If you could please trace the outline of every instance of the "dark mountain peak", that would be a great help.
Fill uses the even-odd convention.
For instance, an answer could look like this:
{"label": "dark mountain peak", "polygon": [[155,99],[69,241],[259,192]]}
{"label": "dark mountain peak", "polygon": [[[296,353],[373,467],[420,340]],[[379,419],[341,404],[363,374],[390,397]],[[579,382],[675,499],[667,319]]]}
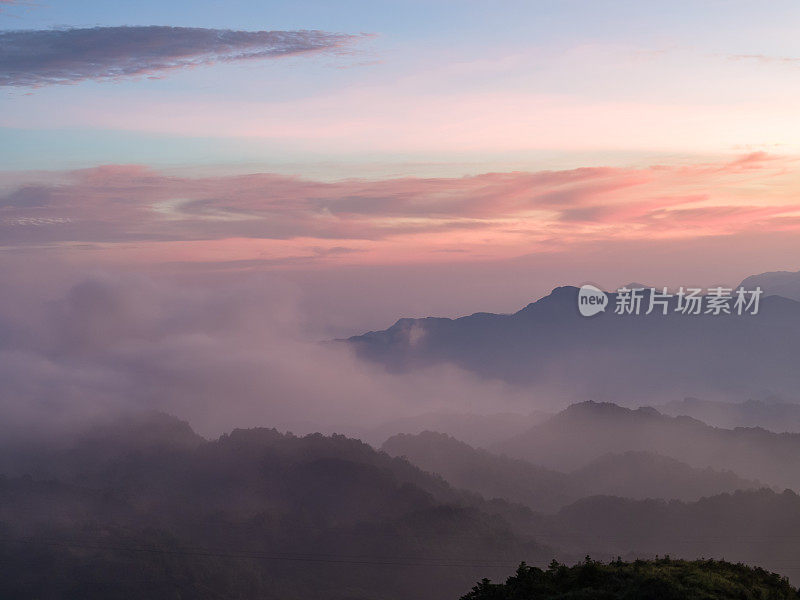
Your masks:
{"label": "dark mountain peak", "polygon": [[414,439],[423,442],[460,444],[459,445],[467,446],[469,445],[448,434],[436,431],[429,430],[425,430],[417,434],[401,433],[392,436],[385,442],[384,446],[391,445],[396,442],[403,442]]}
{"label": "dark mountain peak", "polygon": [[579,290],[578,286],[568,285],[565,285],[556,287],[546,296],[539,300],[539,301],[547,299],[547,298],[556,299],[572,298],[574,294]]}
{"label": "dark mountain peak", "polygon": [[546,425],[577,426],[584,427],[594,423],[608,427],[642,428],[651,427],[702,429],[712,430],[717,428],[695,418],[683,415],[674,417],[664,414],[651,406],[644,406],[636,408],[628,408],[612,402],[599,402],[591,400],[572,404],[543,424],[535,426],[530,430],[533,431]]}
{"label": "dark mountain peak", "polygon": [[733,297],[727,305],[730,312],[709,313],[708,300],[695,311],[685,302],[678,311],[679,298],[657,299],[644,292],[630,307],[630,311],[618,310],[618,297],[609,292],[607,309],[588,319],[580,315],[577,286],[561,286],[512,315],[479,313],[455,319],[401,319],[390,329],[352,337],[347,341],[360,357],[383,364],[389,371],[402,372],[448,363],[487,379],[541,388],[552,400],[565,403],[586,398],[632,404],[644,396],[651,398],[675,398],[687,395],[721,397],[737,400],[778,396],[794,400],[800,387],[800,372],[796,368],[796,358],[800,353],[800,303],[776,296],[761,297],[757,316],[743,308],[740,315]]}
{"label": "dark mountain peak", "polygon": [[127,413],[96,422],[92,427],[78,437],[77,446],[104,444],[119,447],[143,448],[154,447],[172,447],[195,448],[207,440],[193,431],[189,423],[169,414],[157,411],[144,411]]}
{"label": "dark mountain peak", "polygon": [[611,402],[599,402],[592,400],[588,400],[582,402],[574,403],[561,412],[568,413],[576,413],[582,411],[591,411],[596,413],[600,411],[620,413],[625,412],[630,412],[630,410]]}
{"label": "dark mountain peak", "polygon": [[558,418],[565,419],[590,417],[588,418],[625,419],[662,419],[667,418],[654,408],[650,407],[642,407],[635,409],[627,408],[611,402],[599,402],[592,400],[572,404],[555,416]]}
{"label": "dark mountain peak", "polygon": [[416,458],[422,454],[435,454],[439,460],[447,460],[458,457],[483,453],[484,450],[477,449],[464,442],[444,433],[427,430],[417,434],[396,434],[385,441],[381,448],[384,451],[393,456],[405,456],[416,464]]}
{"label": "dark mountain peak", "polygon": [[776,283],[785,282],[792,282],[800,279],[800,271],[779,270],[777,271],[770,271],[746,277],[739,285],[748,289],[764,282]]}
{"label": "dark mountain peak", "polygon": [[523,314],[547,306],[568,304],[573,306],[580,288],[569,285],[556,287],[548,294],[530,303],[514,314]]}
{"label": "dark mountain peak", "polygon": [[226,444],[239,445],[272,445],[289,437],[293,437],[292,434],[284,434],[273,428],[255,427],[257,428],[242,429],[238,428],[234,429],[228,434],[223,434],[217,441],[222,445]]}
{"label": "dark mountain peak", "polygon": [[[520,502],[537,511],[552,512],[584,496],[599,495],[619,496],[637,499],[653,498],[695,500],[705,496],[742,489],[754,489],[763,485],[758,481],[741,478],[730,470],[692,467],[686,462],[648,450],[626,450],[602,453],[583,466],[568,473],[555,471],[524,460],[473,448],[449,436],[433,432],[427,432],[417,435],[398,435],[388,439],[382,448],[390,454],[401,456],[427,471],[440,474],[453,486],[478,492],[487,498],[500,497]],[[574,445],[576,439],[584,440],[587,436],[575,435],[569,430],[560,435],[567,445]]]}
{"label": "dark mountain peak", "polygon": [[800,433],[774,433],[761,428],[717,428],[687,416],[671,417],[650,409],[633,410],[606,403],[585,402],[568,408],[549,420],[494,446],[494,450],[552,468],[572,471],[588,464],[599,455],[609,452],[618,454],[631,450],[648,451],[672,457],[697,468],[712,467],[723,470],[731,470],[749,480],[759,480],[769,485],[798,489],[800,479],[792,468],[800,457]]}
{"label": "dark mountain peak", "polygon": [[731,429],[739,427],[760,427],[776,433],[787,432],[800,432],[800,404],[781,402],[773,398],[765,400],[749,399],[742,402],[730,402],[692,398],[685,398],[684,400],[669,402],[659,407],[665,414],[676,415],[687,415],[716,426]]}
{"label": "dark mountain peak", "polygon": [[800,271],[772,271],[750,276],[744,279],[737,287],[743,287],[749,291],[759,286],[763,291],[765,296],[772,295],[776,295],[795,300],[800,300]]}
{"label": "dark mountain peak", "polygon": [[445,433],[474,447],[485,447],[528,429],[534,425],[541,422],[552,415],[543,411],[533,411],[527,414],[522,413],[502,412],[488,414],[451,411],[436,411],[394,419],[383,424],[368,432],[366,441],[382,442],[399,433],[412,434],[428,431]]}
{"label": "dark mountain peak", "polygon": [[579,486],[574,486],[567,475],[525,461],[491,453],[486,450],[474,447],[448,435],[436,432],[428,431],[415,435],[401,434],[393,436],[384,443],[382,449],[390,455],[401,456],[427,472],[439,474],[454,487],[474,491],[488,498],[502,498],[523,504],[535,510],[554,511],[581,496]]}
{"label": "dark mountain peak", "polygon": [[433,323],[439,321],[448,321],[452,319],[441,317],[424,317],[420,318],[404,317],[397,320],[395,324],[390,327],[389,330],[406,330],[416,325],[427,323]]}
{"label": "dark mountain peak", "polygon": [[717,429],[717,427],[708,424],[703,421],[690,416],[685,415],[681,415],[674,417],[664,415],[666,420],[670,420],[674,422],[693,426],[698,427],[710,429]]}
{"label": "dark mountain peak", "polygon": [[573,472],[573,476],[579,477],[585,481],[594,481],[593,488],[601,490],[607,488],[604,493],[613,487],[619,492],[623,482],[628,484],[628,489],[624,489],[624,495],[632,497],[647,497],[649,492],[649,497],[676,498],[675,493],[680,488],[682,492],[697,496],[718,494],[724,491],[734,491],[738,489],[757,489],[764,486],[758,481],[742,479],[729,469],[695,468],[684,462],[672,457],[646,450],[629,450],[621,453],[606,453],[585,466]]}
{"label": "dark mountain peak", "polygon": [[596,415],[601,414],[621,414],[630,412],[630,409],[625,408],[611,402],[599,402],[592,400],[588,400],[582,402],[574,403],[570,405],[558,414],[568,416],[586,414]]}
{"label": "dark mountain peak", "polygon": [[46,445],[21,449],[13,466],[7,464],[0,467],[12,474],[28,474],[45,479],[69,478],[91,474],[100,476],[107,480],[113,470],[112,465],[147,464],[160,461],[167,456],[189,456],[209,442],[194,431],[188,423],[174,416],[159,411],[130,411],[98,418],[83,431],[73,432]]}
{"label": "dark mountain peak", "polygon": [[373,447],[361,440],[338,434],[325,435],[321,433],[314,433],[298,437],[290,432],[283,433],[273,428],[254,428],[252,429],[235,429],[229,434],[221,436],[214,445],[233,453],[240,453],[244,456],[257,455],[264,452],[287,457],[291,460],[305,461],[323,457],[364,462],[382,462],[383,458]]}

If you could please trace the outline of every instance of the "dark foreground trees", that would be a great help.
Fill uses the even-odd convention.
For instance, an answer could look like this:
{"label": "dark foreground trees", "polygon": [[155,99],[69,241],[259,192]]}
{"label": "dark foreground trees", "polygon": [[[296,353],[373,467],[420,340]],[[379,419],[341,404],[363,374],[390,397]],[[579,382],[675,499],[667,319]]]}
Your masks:
{"label": "dark foreground trees", "polygon": [[723,561],[707,560],[692,561],[661,559],[626,562],[619,560],[608,563],[594,561],[588,558],[584,562],[571,567],[553,561],[546,570],[522,564],[514,575],[503,584],[494,584],[485,578],[460,600],[715,600],[778,600],[800,598],[800,594],[785,578],[761,569]]}

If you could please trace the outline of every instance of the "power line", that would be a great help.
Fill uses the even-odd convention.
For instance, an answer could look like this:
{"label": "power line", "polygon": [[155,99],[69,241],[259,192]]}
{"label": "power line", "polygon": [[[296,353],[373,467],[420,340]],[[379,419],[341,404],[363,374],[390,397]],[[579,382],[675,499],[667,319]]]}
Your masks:
{"label": "power line", "polygon": [[520,562],[491,561],[484,559],[451,559],[444,557],[387,557],[375,559],[369,559],[358,556],[343,556],[329,554],[281,553],[269,553],[253,551],[229,551],[210,549],[171,549],[140,545],[116,545],[59,540],[27,538],[0,538],[0,541],[14,543],[54,547],[62,547],[130,552],[139,552],[152,554],[223,558],[258,559],[348,564],[400,566],[441,567],[515,568]]}

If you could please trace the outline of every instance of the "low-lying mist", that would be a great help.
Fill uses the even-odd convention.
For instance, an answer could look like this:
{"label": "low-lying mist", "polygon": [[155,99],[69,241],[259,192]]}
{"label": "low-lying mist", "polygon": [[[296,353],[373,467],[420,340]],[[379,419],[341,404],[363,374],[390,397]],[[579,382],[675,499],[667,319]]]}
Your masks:
{"label": "low-lying mist", "polygon": [[7,292],[0,302],[0,409],[6,434],[30,435],[34,431],[51,432],[80,426],[87,421],[127,410],[162,410],[188,420],[201,434],[212,437],[236,427],[270,426],[302,433],[316,431],[364,434],[387,421],[430,412],[491,413],[514,411],[529,413],[538,402],[526,390],[498,382],[486,381],[448,364],[405,374],[391,374],[379,366],[360,361],[344,344],[330,343],[307,332],[306,316],[297,311],[296,290],[277,277],[255,277],[224,287],[182,283],[138,275],[103,272],[71,272],[53,268],[52,276],[38,271],[35,285],[24,274],[3,273]]}

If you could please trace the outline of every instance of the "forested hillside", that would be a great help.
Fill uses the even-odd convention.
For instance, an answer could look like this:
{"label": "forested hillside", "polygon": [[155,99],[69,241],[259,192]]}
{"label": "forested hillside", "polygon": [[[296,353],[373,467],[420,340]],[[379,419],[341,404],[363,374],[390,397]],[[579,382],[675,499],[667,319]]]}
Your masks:
{"label": "forested hillside", "polygon": [[526,534],[537,522],[529,509],[503,501],[487,502],[477,496],[456,490],[439,478],[425,473],[404,460],[390,457],[359,441],[341,436],[295,436],[268,429],[236,430],[212,442],[196,436],[186,424],[162,414],[101,425],[52,451],[42,450],[17,464],[26,471],[0,476],[0,598],[161,599],[188,598],[361,599],[441,598],[443,594],[454,597],[486,569],[499,576],[524,556],[546,561],[553,553]]}
{"label": "forested hillside", "polygon": [[471,592],[463,596],[460,600],[519,600],[524,599],[549,600],[689,600],[786,600],[800,597],[797,590],[781,577],[758,568],[723,561],[703,560],[695,561],[673,560],[668,558],[627,562],[617,560],[606,564],[592,560],[587,557],[585,561],[572,567],[554,562],[545,570],[522,564],[514,575],[501,584],[493,584],[487,578],[476,585]]}

